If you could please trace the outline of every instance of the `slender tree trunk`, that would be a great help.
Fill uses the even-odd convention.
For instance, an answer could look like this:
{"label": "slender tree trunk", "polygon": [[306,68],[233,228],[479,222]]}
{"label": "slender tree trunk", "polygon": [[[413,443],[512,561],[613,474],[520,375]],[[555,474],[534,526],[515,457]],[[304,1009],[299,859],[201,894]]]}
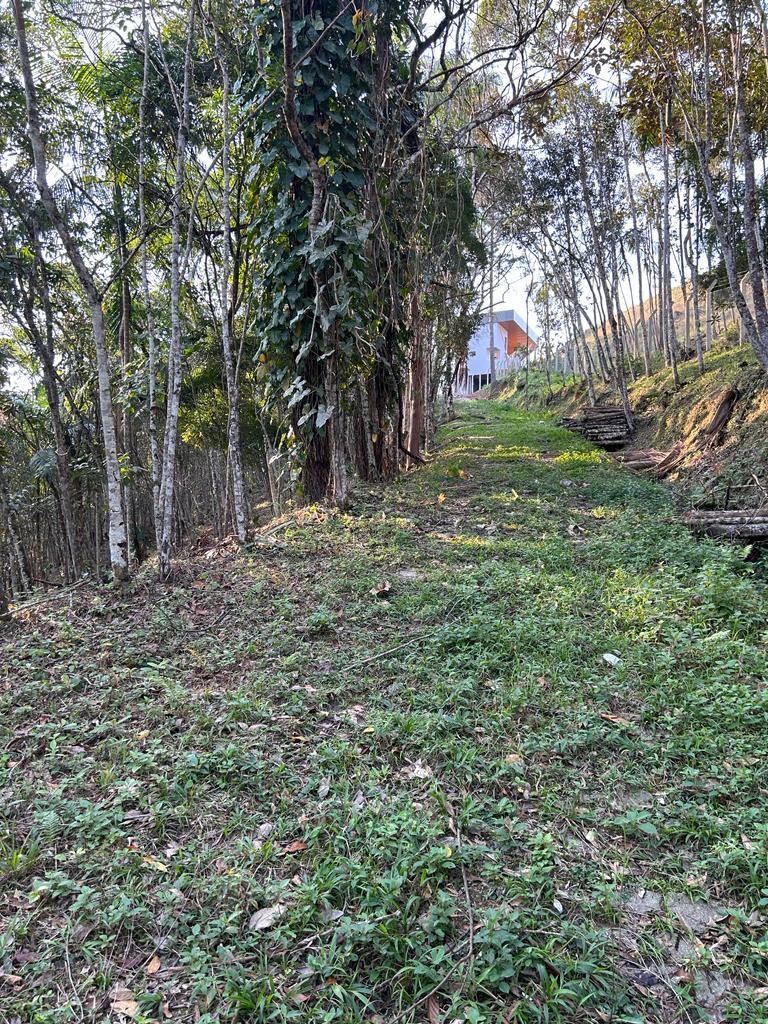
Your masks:
{"label": "slender tree trunk", "polygon": [[191,52],[194,33],[195,7],[193,3],[189,14],[184,61],[183,86],[176,142],[176,171],[173,191],[171,229],[171,335],[168,359],[168,388],[161,488],[161,539],[159,555],[160,579],[169,579],[172,569],[173,514],[178,438],[178,423],[182,382],[181,281],[181,231],[182,199],[185,176],[189,127],[191,79]]}
{"label": "slender tree trunk", "polygon": [[161,461],[158,437],[157,366],[157,348],[154,315],[149,286],[147,226],[146,209],[146,155],[145,126],[149,84],[150,54],[149,25],[146,0],[142,0],[143,74],[139,108],[139,139],[138,192],[141,242],[140,259],[142,292],[144,301],[148,341],[148,423],[151,469],[153,517],[156,547],[159,553],[162,537],[161,494]]}
{"label": "slender tree trunk", "polygon": [[222,206],[223,228],[220,298],[221,304],[223,357],[228,401],[228,419],[227,426],[230,468],[232,481],[235,530],[241,544],[247,540],[247,517],[239,416],[239,391],[236,375],[232,344],[231,328],[234,311],[230,305],[230,257],[231,235],[230,182],[230,78],[225,54],[221,50],[220,39],[217,32],[217,46],[223,86],[222,111],[223,138],[222,153]]}
{"label": "slender tree trunk", "polygon": [[706,310],[705,314],[706,320],[706,348],[709,352],[712,347],[714,331],[714,320],[713,299],[712,294],[715,286],[713,281],[708,287],[706,293]]}
{"label": "slender tree trunk", "polygon": [[[129,384],[129,369],[133,354],[132,321],[132,299],[128,274],[129,256],[126,233],[125,214],[122,191],[118,181],[114,191],[118,258],[119,262],[118,277],[120,284],[120,296],[121,316],[119,333],[121,349],[121,361],[123,385],[127,395]],[[135,561],[136,514],[133,478],[133,467],[135,463],[135,449],[133,423],[129,402],[121,410],[123,451],[127,457],[128,471],[123,480],[123,498],[126,528],[126,555],[130,567]]]}
{"label": "slender tree trunk", "polygon": [[639,319],[641,328],[643,357],[645,374],[650,375],[652,371],[650,347],[644,305],[643,275],[641,237],[638,225],[637,207],[630,169],[629,153],[624,118],[622,121],[623,156],[628,197],[630,209],[636,260],[638,283]]}
{"label": "slender tree trunk", "polygon": [[410,468],[419,461],[421,453],[422,438],[424,427],[425,391],[425,380],[423,342],[423,328],[419,292],[414,288],[411,294],[410,311],[410,350],[407,409],[407,421],[405,435],[406,467]]}
{"label": "slender tree trunk", "polygon": [[710,32],[708,18],[709,0],[702,0],[701,18],[704,58],[703,82],[705,114],[705,133],[703,141],[696,133],[696,127],[683,105],[683,110],[697,154],[702,179],[711,211],[733,299],[739,314],[743,329],[763,366],[768,367],[768,336],[761,332],[744,296],[738,274],[734,249],[710,170],[710,160],[712,152],[712,138],[713,106],[710,81],[711,56],[710,51]]}
{"label": "slender tree trunk", "polygon": [[762,259],[758,243],[759,231],[759,212],[754,167],[754,153],[752,144],[750,120],[745,95],[746,85],[742,71],[740,53],[735,57],[736,69],[736,120],[744,174],[743,231],[748,268],[748,278],[752,294],[755,322],[761,345],[761,350],[768,355],[768,309],[764,287]]}
{"label": "slender tree trunk", "polygon": [[8,486],[2,466],[0,464],[0,507],[4,513],[11,546],[11,567],[13,571],[15,556],[15,564],[17,579],[17,590],[28,592],[32,589],[32,582],[28,559],[24,547],[18,522],[17,514],[13,506]]}
{"label": "slender tree trunk", "polygon": [[[699,205],[697,200],[696,206],[695,225],[691,222],[690,183],[690,177],[688,177],[686,192],[686,213],[687,227],[684,248],[691,275],[691,288],[692,292],[695,345],[699,374],[704,372],[704,362],[700,316],[699,276],[698,264],[699,256]],[[695,233],[695,246],[693,239]]]}
{"label": "slender tree trunk", "polygon": [[46,268],[43,257],[38,225],[34,219],[30,225],[35,255],[34,274],[45,318],[45,337],[38,328],[31,295],[25,303],[25,317],[29,337],[41,364],[44,387],[49,407],[55,444],[59,495],[66,548],[68,556],[65,560],[65,579],[74,581],[79,573],[80,555],[74,511],[68,441],[62,417],[59,381],[55,367],[54,320]]}
{"label": "slender tree trunk", "polygon": [[93,275],[87,267],[80,251],[60,213],[48,183],[46,155],[40,125],[38,105],[27,40],[22,0],[13,0],[13,7],[19,54],[25,93],[29,135],[33,157],[38,191],[47,214],[61,240],[87,299],[91,316],[98,375],[99,403],[105,452],[109,521],[109,540],[111,567],[116,580],[126,580],[129,576],[126,532],[122,500],[121,480],[110,379],[110,372],[103,310],[101,300]]}
{"label": "slender tree trunk", "polygon": [[616,316],[611,289],[607,277],[604,249],[595,218],[587,177],[584,150],[581,136],[578,136],[578,150],[579,156],[578,165],[583,197],[596,257],[596,268],[606,305],[607,315],[610,326],[615,356],[615,381],[629,429],[634,429],[634,419],[630,403],[624,368],[624,354],[623,343]]}
{"label": "slender tree trunk", "polygon": [[667,120],[665,107],[661,106],[659,111],[660,119],[663,177],[663,193],[661,214],[663,235],[661,264],[663,277],[665,301],[663,307],[663,315],[666,320],[666,337],[668,361],[672,370],[673,380],[676,386],[680,385],[678,366],[678,349],[675,323],[671,267],[670,203],[671,201],[669,156],[667,134]]}
{"label": "slender tree trunk", "polygon": [[493,222],[491,222],[490,233],[489,276],[489,369],[490,383],[495,384],[497,377],[495,339],[494,293],[495,230]]}

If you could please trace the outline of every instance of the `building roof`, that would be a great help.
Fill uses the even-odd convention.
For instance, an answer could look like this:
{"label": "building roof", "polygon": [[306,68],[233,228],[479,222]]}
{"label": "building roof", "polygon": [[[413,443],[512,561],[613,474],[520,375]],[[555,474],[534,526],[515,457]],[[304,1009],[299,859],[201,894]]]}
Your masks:
{"label": "building roof", "polygon": [[[527,323],[524,317],[520,315],[517,311],[511,308],[502,309],[494,308],[493,313],[493,321],[503,326],[506,323],[512,322],[522,329],[533,342],[537,341],[538,337],[538,332]],[[490,313],[485,313],[480,323],[485,324],[490,322]]]}

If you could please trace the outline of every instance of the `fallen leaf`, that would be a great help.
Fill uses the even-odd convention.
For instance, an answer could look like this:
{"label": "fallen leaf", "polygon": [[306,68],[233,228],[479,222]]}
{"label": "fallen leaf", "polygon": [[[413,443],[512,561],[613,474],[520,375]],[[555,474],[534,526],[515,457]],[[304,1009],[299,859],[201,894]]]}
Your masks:
{"label": "fallen leaf", "polygon": [[391,588],[391,584],[389,580],[383,580],[372,588],[369,592],[373,597],[380,597],[390,592]]}
{"label": "fallen leaf", "polygon": [[146,966],[145,970],[148,975],[155,975],[159,970],[161,966],[161,961],[158,955],[154,954]]}
{"label": "fallen leaf", "polygon": [[110,994],[112,1012],[131,1018],[135,1017],[139,1011],[139,1004],[131,990],[124,987],[115,987]]}
{"label": "fallen leaf", "polygon": [[322,911],[321,914],[322,919],[327,922],[333,922],[340,919],[344,916],[344,910],[328,908]]}
{"label": "fallen leaf", "polygon": [[607,652],[602,655],[602,659],[604,662],[614,668],[621,661],[620,657],[610,652]]}
{"label": "fallen leaf", "polygon": [[142,859],[144,864],[148,867],[152,869],[163,873],[168,871],[168,866],[157,858],[152,855],[145,855]]}
{"label": "fallen leaf", "polygon": [[431,994],[427,1001],[427,1011],[429,1024],[440,1024],[440,1015],[438,1002],[434,994]]}
{"label": "fallen leaf", "polygon": [[446,498],[446,497],[445,493],[441,492],[440,492],[437,498],[437,505],[441,505],[445,502]]}
{"label": "fallen leaf", "polygon": [[330,791],[330,779],[326,777],[320,781],[318,789],[318,796],[320,800],[324,800],[328,795]]}
{"label": "fallen leaf", "polygon": [[265,930],[273,926],[285,913],[287,908],[284,904],[277,904],[257,911],[249,918],[249,928],[258,931]]}
{"label": "fallen leaf", "polygon": [[283,848],[283,853],[295,853],[303,851],[307,849],[307,844],[300,840],[295,840]]}
{"label": "fallen leaf", "polygon": [[600,712],[600,717],[604,720],[608,721],[615,724],[626,725],[630,725],[629,721],[625,718],[606,712]]}
{"label": "fallen leaf", "polygon": [[517,753],[511,753],[505,758],[505,762],[510,765],[523,763],[523,758],[521,754]]}
{"label": "fallen leaf", "polygon": [[23,980],[21,976],[0,971],[0,982],[4,982],[8,984],[13,985],[21,984]]}

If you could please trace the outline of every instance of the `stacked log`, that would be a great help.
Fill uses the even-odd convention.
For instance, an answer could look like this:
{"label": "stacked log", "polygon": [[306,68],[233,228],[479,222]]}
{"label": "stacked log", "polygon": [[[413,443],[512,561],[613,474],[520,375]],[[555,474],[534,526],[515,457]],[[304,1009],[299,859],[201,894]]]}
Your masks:
{"label": "stacked log", "polygon": [[768,542],[768,507],[759,509],[709,510],[692,510],[684,516],[684,522],[696,532],[706,534],[713,537],[760,542]]}
{"label": "stacked log", "polygon": [[606,449],[614,449],[622,447],[628,440],[630,432],[624,411],[621,406],[584,406],[577,417],[567,417],[562,420],[562,425],[581,434],[590,441]]}

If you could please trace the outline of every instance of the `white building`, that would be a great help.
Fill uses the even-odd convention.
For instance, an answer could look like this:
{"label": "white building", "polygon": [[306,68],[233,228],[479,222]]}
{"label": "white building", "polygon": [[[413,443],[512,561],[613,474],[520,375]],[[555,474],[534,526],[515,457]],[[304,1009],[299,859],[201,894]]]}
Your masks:
{"label": "white building", "polygon": [[494,340],[496,378],[500,378],[524,365],[527,353],[532,354],[536,349],[537,334],[514,309],[494,310],[492,324],[490,314],[485,316],[469,342],[467,360],[457,368],[454,386],[454,397],[468,397],[491,383],[491,335]]}

